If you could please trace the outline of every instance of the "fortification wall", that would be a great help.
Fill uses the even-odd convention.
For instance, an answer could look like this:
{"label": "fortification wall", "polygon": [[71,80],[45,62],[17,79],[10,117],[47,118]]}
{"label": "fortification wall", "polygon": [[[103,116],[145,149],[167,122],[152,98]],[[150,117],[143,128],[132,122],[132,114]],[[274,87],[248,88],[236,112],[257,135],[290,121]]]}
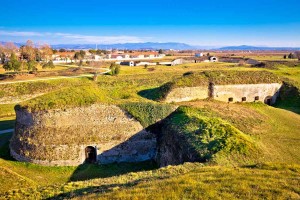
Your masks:
{"label": "fortification wall", "polygon": [[[279,91],[281,87],[281,84],[277,83],[272,83],[270,84],[250,84],[228,85],[214,85],[212,95],[215,100],[217,100],[227,102],[231,101],[232,99],[232,102],[248,102],[259,101],[272,104],[275,103],[276,100],[279,94]],[[267,99],[270,99],[270,102],[267,102]]]}
{"label": "fortification wall", "polygon": [[12,138],[10,147],[12,156],[17,160],[31,162],[44,165],[67,165],[69,166],[82,164],[86,158],[85,147],[92,146],[97,149],[97,162],[106,164],[116,162],[136,162],[153,159],[156,152],[156,139],[155,135],[145,130],[140,123],[126,112],[116,106],[111,105],[96,104],[88,107],[73,108],[62,110],[51,110],[47,111],[31,112],[23,108],[16,108],[16,121],[15,132]]}
{"label": "fortification wall", "polygon": [[166,96],[165,101],[166,102],[170,103],[171,102],[176,102],[189,101],[197,99],[205,99],[209,97],[209,91],[208,86],[201,86],[199,87],[188,87],[178,88],[172,89],[168,95]]}
{"label": "fortification wall", "polygon": [[[211,97],[216,100],[220,101],[229,102],[249,102],[260,101],[265,103],[274,104],[279,94],[280,89],[283,84],[275,83],[271,83],[269,84],[247,84],[225,85],[216,85],[196,87],[185,87],[172,89],[165,99],[165,102],[178,102],[189,101],[199,99],[205,99]],[[270,99],[269,101],[266,99]]]}

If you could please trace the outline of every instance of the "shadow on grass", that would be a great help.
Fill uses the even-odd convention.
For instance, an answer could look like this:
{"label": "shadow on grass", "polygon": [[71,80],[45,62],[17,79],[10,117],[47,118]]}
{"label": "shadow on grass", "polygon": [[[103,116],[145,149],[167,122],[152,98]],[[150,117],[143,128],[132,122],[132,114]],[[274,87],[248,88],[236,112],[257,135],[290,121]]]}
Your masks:
{"label": "shadow on grass", "polygon": [[0,121],[0,132],[2,130],[13,129],[15,125],[15,120],[14,119],[12,120],[6,120]]}
{"label": "shadow on grass", "polygon": [[117,176],[131,172],[145,171],[150,170],[157,169],[158,167],[154,161],[144,161],[146,162],[132,163],[119,163],[103,165],[95,164],[83,164],[79,166],[78,167],[74,172],[70,178],[69,181],[81,181],[98,178],[105,178],[115,176]]}
{"label": "shadow on grass", "polygon": [[156,88],[155,88],[143,90],[139,91],[138,94],[139,95],[142,97],[147,99],[156,101],[157,100],[160,98],[160,87]]}
{"label": "shadow on grass", "polygon": [[278,102],[274,105],[273,106],[273,107],[282,109],[287,110],[293,112],[297,114],[300,114],[300,105],[296,105],[300,103],[290,103],[280,102],[282,101]]}
{"label": "shadow on grass", "polygon": [[[9,141],[11,138],[13,133],[3,133],[5,134],[0,134],[0,158],[4,159],[5,160],[15,160],[10,156],[9,145]],[[2,120],[4,121],[0,121],[0,131],[2,130],[13,129],[15,125],[15,120]]]}
{"label": "shadow on grass", "polygon": [[[136,185],[141,182],[145,181],[145,179],[140,179],[142,180],[138,180],[123,184],[111,184],[105,185],[93,186],[77,189],[67,192],[57,195],[53,197],[47,198],[47,200],[66,199],[75,198],[82,198],[87,195],[94,194],[98,195],[96,194],[102,195],[100,194],[111,192],[119,188],[127,188],[132,187]],[[93,197],[96,198],[98,197]]]}
{"label": "shadow on grass", "polygon": [[[83,164],[78,167],[71,177],[69,181],[71,182],[88,180],[98,178],[107,178],[121,175],[126,174],[132,172],[146,171],[156,169],[158,168],[155,162],[151,161],[144,161],[146,162],[134,163],[123,163],[103,165],[91,164]],[[53,197],[47,198],[48,200],[57,199],[62,199],[78,197],[82,197],[86,195],[97,193],[104,193],[113,191],[116,187],[117,188],[123,187],[121,188],[131,187],[138,184],[140,182],[145,180],[144,179],[138,180],[121,184],[109,184],[105,185],[105,184],[97,186],[93,186],[71,190],[71,191],[60,194]]]}
{"label": "shadow on grass", "polygon": [[4,133],[6,134],[1,134],[0,137],[0,158],[6,160],[14,161],[13,157],[11,157],[9,147],[9,140],[11,139],[12,135],[12,133]]}

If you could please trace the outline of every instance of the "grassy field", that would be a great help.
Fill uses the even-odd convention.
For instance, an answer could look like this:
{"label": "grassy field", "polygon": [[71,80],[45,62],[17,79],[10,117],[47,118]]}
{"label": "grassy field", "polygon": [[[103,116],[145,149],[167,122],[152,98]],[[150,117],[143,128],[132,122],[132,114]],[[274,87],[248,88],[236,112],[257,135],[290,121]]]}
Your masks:
{"label": "grassy field", "polygon": [[[43,69],[41,65],[38,65],[37,68],[38,71],[48,71],[46,72],[51,71],[58,71],[67,69],[69,66],[63,65],[56,65],[55,68],[47,68]],[[10,73],[14,71],[5,71],[2,66],[1,64],[0,66],[0,74]],[[24,72],[28,72],[26,71],[21,71]]]}
{"label": "grassy field", "polygon": [[[262,151],[254,160],[245,158],[237,164],[228,163],[230,159],[222,160],[223,167],[211,164],[191,163],[158,169],[154,163],[150,162],[135,164],[90,165],[84,165],[77,167],[46,167],[14,161],[9,154],[9,141],[12,133],[0,134],[0,199],[10,198],[19,199],[63,199],[67,198],[84,199],[214,199],[300,199],[300,134],[300,115],[289,111],[264,105],[260,103],[230,104],[215,101],[203,100],[205,101],[184,102],[171,106],[188,106],[202,110],[206,117],[218,118],[240,130],[244,134],[252,138]],[[252,71],[259,75],[260,71],[268,71],[300,83],[300,67],[281,66],[276,69],[255,68],[248,66],[238,66],[234,64],[216,63],[199,63],[176,66],[130,67],[121,67],[121,74],[117,76],[99,76],[97,83],[89,79],[64,80],[0,86],[0,97],[10,97],[17,98],[24,95],[39,93],[50,93],[27,102],[45,108],[54,108],[68,102],[61,102],[60,96],[70,99],[78,105],[92,102],[102,98],[107,102],[115,102],[119,103],[147,126],[159,119],[158,112],[165,109],[166,113],[170,111],[171,107],[165,107],[142,97],[141,91],[157,88],[165,83],[180,77],[186,72],[198,72],[210,70],[225,70]],[[13,109],[16,104],[0,104],[0,130],[13,128],[15,118]],[[80,91],[85,87],[90,89]],[[79,93],[81,98],[76,99]],[[96,98],[87,98],[92,96]]]}

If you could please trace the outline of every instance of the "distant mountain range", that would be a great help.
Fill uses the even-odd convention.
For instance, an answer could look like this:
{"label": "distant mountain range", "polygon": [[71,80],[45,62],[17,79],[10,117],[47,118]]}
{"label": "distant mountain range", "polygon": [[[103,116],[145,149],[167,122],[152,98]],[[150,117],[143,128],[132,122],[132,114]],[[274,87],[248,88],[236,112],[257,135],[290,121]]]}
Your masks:
{"label": "distant mountain range", "polygon": [[[195,47],[187,44],[181,43],[169,42],[171,43],[158,43],[148,42],[146,43],[134,43],[114,44],[101,44],[97,45],[98,50],[99,49],[119,49],[138,50],[148,50],[167,49],[182,50],[195,49]],[[52,45],[53,48],[58,49],[62,48],[73,49],[92,49],[96,48],[96,45],[94,44],[61,44],[57,45]]]}
{"label": "distant mountain range", "polygon": [[223,51],[228,50],[226,51],[230,50],[233,50],[248,51],[266,50],[289,50],[291,51],[300,50],[300,47],[262,47],[252,46],[243,45],[239,46],[230,46],[218,48],[217,50],[225,50]]}
{"label": "distant mountain range", "polygon": [[[116,49],[139,50],[155,50],[162,49],[167,50],[165,49],[182,50],[209,50],[232,51],[247,51],[268,50],[282,50],[293,51],[300,50],[300,47],[269,47],[249,46],[245,45],[237,46],[227,46],[219,48],[214,47],[210,46],[196,46],[183,43],[169,42],[165,43],[147,42],[145,43],[134,43],[112,44],[101,44],[97,45],[98,50],[99,49]],[[96,44],[58,44],[54,45],[50,45],[55,49],[94,49],[96,48]],[[24,43],[15,43],[15,45],[19,46],[24,45]],[[0,42],[0,44],[4,44],[6,42]]]}

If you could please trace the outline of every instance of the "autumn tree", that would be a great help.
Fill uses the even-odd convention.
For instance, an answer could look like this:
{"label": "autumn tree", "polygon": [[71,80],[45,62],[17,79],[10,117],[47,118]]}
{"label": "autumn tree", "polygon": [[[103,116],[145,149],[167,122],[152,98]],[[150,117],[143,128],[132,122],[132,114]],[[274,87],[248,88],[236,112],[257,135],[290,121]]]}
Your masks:
{"label": "autumn tree", "polygon": [[0,64],[4,64],[5,60],[6,60],[5,47],[4,46],[0,44]]}
{"label": "autumn tree", "polygon": [[49,59],[50,61],[51,59],[53,54],[53,50],[52,49],[48,44],[45,44],[40,47],[41,56],[42,60],[46,61],[47,63]]}
{"label": "autumn tree", "polygon": [[84,59],[86,52],[82,50],[80,50],[80,51],[75,53],[74,57],[75,61],[80,60],[80,67],[82,64],[82,60]]}
{"label": "autumn tree", "polygon": [[34,47],[34,43],[30,40],[29,39],[26,43],[26,45],[20,47],[20,51],[21,53],[22,59],[26,59],[27,61],[31,61],[36,60],[36,51]]}
{"label": "autumn tree", "polygon": [[11,54],[16,52],[18,49],[18,47],[12,42],[7,42],[7,44],[6,42],[4,46],[5,52],[6,54],[11,55]]}
{"label": "autumn tree", "polygon": [[10,57],[9,61],[4,64],[3,67],[6,71],[21,71],[21,63],[17,58],[15,54],[16,53],[12,53]]}

